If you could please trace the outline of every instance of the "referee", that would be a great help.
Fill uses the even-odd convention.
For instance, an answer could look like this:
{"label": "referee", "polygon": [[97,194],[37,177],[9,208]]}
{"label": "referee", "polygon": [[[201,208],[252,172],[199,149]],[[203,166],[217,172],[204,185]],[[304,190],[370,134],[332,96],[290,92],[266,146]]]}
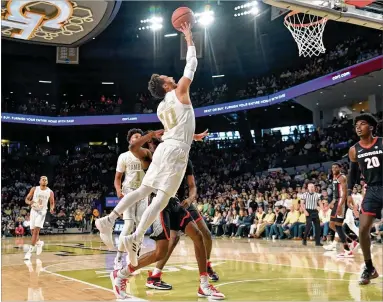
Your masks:
{"label": "referee", "polygon": [[304,193],[302,197],[302,202],[301,206],[305,213],[306,217],[306,225],[305,232],[302,243],[303,245],[307,245],[307,238],[312,226],[312,221],[314,224],[315,238],[316,246],[323,246],[320,241],[320,223],[319,214],[317,208],[320,205],[321,195],[315,192],[315,188],[313,183],[308,183],[308,192]]}

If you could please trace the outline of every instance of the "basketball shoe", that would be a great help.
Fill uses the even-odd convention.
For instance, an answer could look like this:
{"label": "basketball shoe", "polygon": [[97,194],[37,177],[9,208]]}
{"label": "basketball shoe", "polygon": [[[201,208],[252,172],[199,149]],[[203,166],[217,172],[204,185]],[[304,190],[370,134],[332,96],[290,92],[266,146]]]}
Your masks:
{"label": "basketball shoe", "polygon": [[159,273],[155,275],[153,275],[152,271],[148,271],[149,277],[147,278],[146,287],[153,289],[162,290],[171,290],[173,286],[161,280],[162,273]]}
{"label": "basketball shoe", "polygon": [[201,283],[197,294],[199,298],[200,297],[203,298],[208,298],[214,300],[221,300],[225,299],[225,295],[222,293],[212,285],[208,283]]}
{"label": "basketball shoe", "polygon": [[122,275],[120,271],[116,270],[115,270],[110,273],[110,277],[112,284],[113,291],[117,299],[121,299],[122,300],[131,298],[126,292],[126,288],[129,281],[128,277]]}
{"label": "basketball shoe", "polygon": [[350,250],[344,250],[343,252],[337,255],[337,258],[353,258],[354,256],[352,251]]}
{"label": "basketball shoe", "polygon": [[100,218],[95,221],[96,228],[98,229],[100,233],[100,237],[109,250],[113,250],[115,249],[113,239],[113,235],[112,237],[114,223],[110,221],[108,216],[102,218]]}
{"label": "basketball shoe", "polygon": [[364,267],[361,276],[359,280],[359,285],[365,285],[369,284],[371,279],[374,279],[379,277],[379,275],[374,267],[373,268],[371,271],[365,266]]}
{"label": "basketball shoe", "polygon": [[359,246],[359,243],[358,242],[354,240],[349,246],[350,246],[350,250],[354,252],[355,251],[356,251]]}

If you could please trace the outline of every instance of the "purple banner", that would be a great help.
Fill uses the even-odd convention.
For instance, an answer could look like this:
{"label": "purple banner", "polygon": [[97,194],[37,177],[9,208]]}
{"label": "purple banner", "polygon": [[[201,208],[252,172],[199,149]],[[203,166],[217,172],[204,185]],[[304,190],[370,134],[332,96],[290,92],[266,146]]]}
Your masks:
{"label": "purple banner", "polygon": [[[195,116],[198,117],[229,113],[277,104],[317,90],[343,82],[374,71],[382,69],[383,63],[383,55],[375,58],[310,81],[279,92],[275,94],[267,96],[209,106],[197,108],[195,108]],[[44,125],[59,126],[84,125],[121,124],[135,123],[139,124],[160,122],[155,114],[116,115],[89,116],[52,117],[6,113],[2,113],[1,118],[2,122],[15,123]]]}
{"label": "purple banner", "polygon": [[119,200],[119,198],[117,197],[106,197],[105,200],[105,206],[106,208],[113,207],[113,208],[118,204]]}

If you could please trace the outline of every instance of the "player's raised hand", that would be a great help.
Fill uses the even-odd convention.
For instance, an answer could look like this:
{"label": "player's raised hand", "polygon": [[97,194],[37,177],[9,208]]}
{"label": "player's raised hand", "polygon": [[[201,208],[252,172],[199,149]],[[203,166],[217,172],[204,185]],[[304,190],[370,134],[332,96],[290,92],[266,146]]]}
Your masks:
{"label": "player's raised hand", "polygon": [[198,134],[194,134],[194,140],[197,141],[203,141],[204,138],[209,135],[208,129],[207,129],[203,132]]}
{"label": "player's raised hand", "polygon": [[190,23],[183,23],[181,26],[180,30],[184,35],[187,42],[192,41],[192,34],[191,27]]}
{"label": "player's raised hand", "polygon": [[161,135],[164,135],[165,130],[163,129],[159,130],[154,131],[153,137],[154,135],[154,137],[159,139],[163,136]]}

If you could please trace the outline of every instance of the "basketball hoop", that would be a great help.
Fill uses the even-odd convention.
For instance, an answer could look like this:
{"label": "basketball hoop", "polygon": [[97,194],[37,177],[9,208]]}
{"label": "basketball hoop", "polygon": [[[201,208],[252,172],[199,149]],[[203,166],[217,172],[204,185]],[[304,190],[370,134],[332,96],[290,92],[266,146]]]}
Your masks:
{"label": "basketball hoop", "polygon": [[323,42],[323,35],[324,29],[328,19],[312,15],[301,13],[296,11],[292,11],[286,15],[284,21],[284,25],[288,28],[296,42],[298,46],[299,52],[299,56],[312,57],[313,55],[318,56],[326,51]]}

